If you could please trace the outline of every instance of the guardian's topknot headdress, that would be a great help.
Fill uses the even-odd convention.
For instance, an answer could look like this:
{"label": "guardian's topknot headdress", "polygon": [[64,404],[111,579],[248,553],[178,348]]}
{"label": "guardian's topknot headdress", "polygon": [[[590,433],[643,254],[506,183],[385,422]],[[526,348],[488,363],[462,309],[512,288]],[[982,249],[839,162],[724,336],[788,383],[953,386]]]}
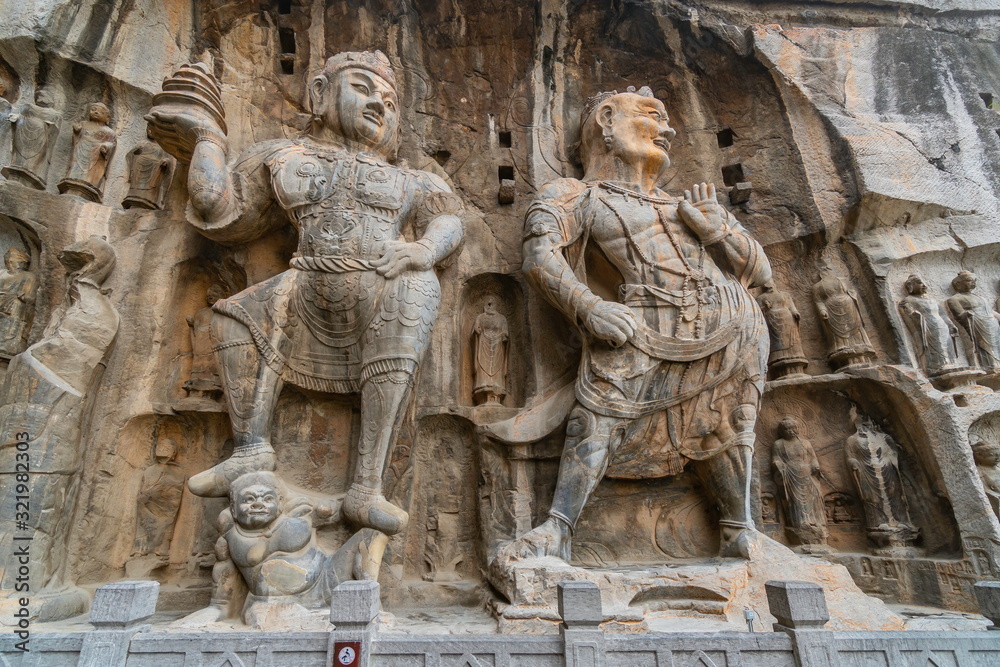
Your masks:
{"label": "guardian's topknot headdress", "polygon": [[[584,122],[602,102],[620,93],[616,90],[612,91],[606,91],[598,93],[588,98],[584,107],[583,118]],[[647,86],[643,86],[637,91],[634,86],[629,86],[625,92],[639,95],[645,97],[654,97],[652,90]]]}
{"label": "guardian's topknot headdress", "polygon": [[396,81],[394,71],[388,58],[379,50],[374,51],[352,52],[343,52],[329,58],[326,63],[324,73],[331,76],[346,68],[360,68],[373,72],[385,80],[395,89]]}

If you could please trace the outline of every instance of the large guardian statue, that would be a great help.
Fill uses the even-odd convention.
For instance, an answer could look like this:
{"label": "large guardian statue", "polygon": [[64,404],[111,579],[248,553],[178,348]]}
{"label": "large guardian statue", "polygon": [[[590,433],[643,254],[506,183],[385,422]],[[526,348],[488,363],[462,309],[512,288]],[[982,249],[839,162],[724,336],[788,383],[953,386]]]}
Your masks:
{"label": "large guardian statue", "polygon": [[[762,312],[748,288],[764,285],[771,277],[770,266],[762,248],[717,200],[714,185],[698,184],[678,199],[660,189],[670,164],[668,152],[674,133],[663,104],[647,89],[600,93],[587,102],[581,125],[582,179],[559,179],[544,186],[527,212],[523,247],[525,276],[541,294],[584,332],[584,347],[554,497],[546,521],[500,551],[501,560],[553,556],[569,561],[571,534],[591,494],[604,476],[646,478],[677,474],[692,460],[720,510],[723,555],[746,555],[746,532],[753,528],[748,499],[755,424],[767,366],[768,334]],[[587,257],[611,263],[608,269],[586,275]],[[597,276],[619,275],[616,284],[605,283]]]}
{"label": "large guardian statue", "polygon": [[456,250],[462,238],[461,202],[438,176],[392,165],[399,141],[399,103],[393,69],[382,52],[346,52],[333,56],[307,86],[314,120],[310,131],[300,139],[277,139],[251,145],[231,164],[218,86],[204,66],[187,66],[166,82],[148,117],[153,139],[181,161],[188,161],[189,221],[204,235],[223,244],[243,244],[278,226],[292,224],[298,231],[299,245],[287,271],[214,304],[212,329],[235,438],[234,456],[188,481],[192,492],[204,496],[225,496],[232,481],[244,473],[273,470],[276,462],[271,440],[271,422],[280,390],[285,382],[310,390],[334,393],[361,393],[362,425],[354,478],[343,502],[343,514],[354,524],[392,534],[404,529],[408,514],[383,498],[382,476],[442,299],[435,266]]}

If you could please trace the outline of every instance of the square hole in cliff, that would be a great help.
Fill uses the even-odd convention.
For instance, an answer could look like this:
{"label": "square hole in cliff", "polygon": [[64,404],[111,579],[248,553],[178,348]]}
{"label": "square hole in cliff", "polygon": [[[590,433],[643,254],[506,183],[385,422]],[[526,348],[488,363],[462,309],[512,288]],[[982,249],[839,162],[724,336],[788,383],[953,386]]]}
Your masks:
{"label": "square hole in cliff", "polygon": [[280,28],[279,33],[280,49],[283,54],[294,54],[296,51],[295,34],[293,29],[289,28]]}
{"label": "square hole in cliff", "polygon": [[506,179],[510,180],[514,180],[514,168],[511,166],[500,166],[498,169],[498,180],[501,182]]}
{"label": "square hole in cliff", "polygon": [[979,95],[985,104],[986,108],[991,109],[993,108],[994,101],[994,97],[992,93],[979,93]]}
{"label": "square hole in cliff", "polygon": [[498,140],[500,148],[512,148],[512,139],[511,132],[507,131],[501,131],[498,136]]}
{"label": "square hole in cliff", "polygon": [[726,128],[716,133],[719,148],[725,148],[733,145],[735,136],[733,132],[730,128]]}
{"label": "square hole in cliff", "polygon": [[278,14],[286,15],[291,13],[291,0],[278,0],[277,5]]}
{"label": "square hole in cliff", "polygon": [[723,166],[722,169],[723,180],[725,185],[731,187],[736,185],[737,183],[746,181],[746,180],[742,164],[737,163],[731,165]]}

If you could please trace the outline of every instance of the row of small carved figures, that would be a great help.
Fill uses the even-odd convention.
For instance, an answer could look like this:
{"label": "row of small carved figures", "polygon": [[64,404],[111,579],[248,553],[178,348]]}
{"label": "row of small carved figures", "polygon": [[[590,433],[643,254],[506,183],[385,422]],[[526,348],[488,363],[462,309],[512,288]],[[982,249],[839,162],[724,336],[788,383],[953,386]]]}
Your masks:
{"label": "row of small carved figures", "polygon": [[[25,103],[13,110],[5,98],[0,97],[0,141],[7,142],[6,133],[10,132],[11,160],[0,172],[5,178],[39,190],[47,189],[51,161],[62,126],[61,113],[54,108],[51,93],[44,88],[37,91],[35,104]],[[102,102],[88,104],[86,119],[73,124],[72,150],[65,176],[58,184],[59,193],[72,194],[94,202],[102,202],[108,168],[115,153],[118,138],[110,125],[110,110]],[[121,203],[124,208],[161,209],[176,166],[176,160],[151,141],[142,141],[127,154],[129,181],[129,192]]]}
{"label": "row of small carved figures", "polygon": [[[903,285],[907,294],[899,303],[900,314],[910,332],[917,358],[928,378],[967,379],[985,374],[992,376],[1000,372],[1000,315],[981,297],[973,293],[976,287],[976,275],[969,271],[960,271],[951,283],[955,294],[942,303],[927,296],[927,285],[918,274],[910,275]],[[869,363],[875,358],[875,350],[866,332],[858,299],[854,291],[828,265],[820,268],[820,278],[813,286],[813,300],[830,347],[827,358],[839,368]],[[808,362],[804,355],[798,329],[799,314],[788,294],[775,290],[773,284],[767,284],[758,299],[769,325],[771,340],[770,368],[775,379],[803,374]],[[966,354],[969,364],[963,364],[960,359],[959,325],[967,332],[971,347]]]}

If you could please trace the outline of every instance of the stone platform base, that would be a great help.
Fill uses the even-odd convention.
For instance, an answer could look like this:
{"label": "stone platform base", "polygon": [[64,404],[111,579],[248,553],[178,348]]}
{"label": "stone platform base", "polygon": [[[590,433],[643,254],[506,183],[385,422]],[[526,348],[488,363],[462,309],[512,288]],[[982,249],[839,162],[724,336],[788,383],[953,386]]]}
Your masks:
{"label": "stone platform base", "polygon": [[819,557],[799,554],[757,532],[750,541],[750,559],[717,559],[662,567],[607,570],[576,567],[554,558],[524,560],[502,565],[494,563],[490,572],[492,584],[511,602],[495,604],[500,633],[557,634],[561,618],[557,606],[558,583],[564,581],[591,581],[600,589],[604,615],[603,629],[607,632],[681,631],[687,629],[691,620],[714,621],[718,631],[746,630],[745,608],[753,610],[762,629],[769,629],[774,620],[768,613],[764,585],[769,580],[791,579],[816,583],[826,591],[831,619],[827,627],[838,630],[901,630],[905,621],[888,609],[883,601],[866,595],[855,583],[846,568]]}

